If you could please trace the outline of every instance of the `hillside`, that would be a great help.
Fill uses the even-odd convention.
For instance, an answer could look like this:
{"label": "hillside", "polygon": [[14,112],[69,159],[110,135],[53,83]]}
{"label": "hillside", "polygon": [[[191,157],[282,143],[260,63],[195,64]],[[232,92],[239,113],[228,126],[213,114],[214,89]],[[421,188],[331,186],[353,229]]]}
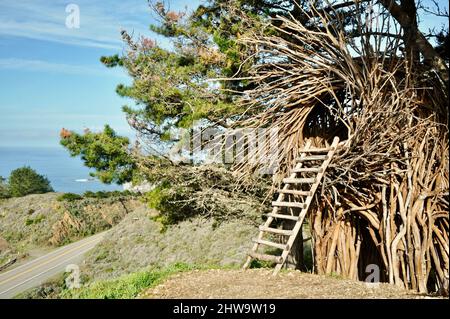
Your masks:
{"label": "hillside", "polygon": [[200,218],[194,218],[162,229],[161,224],[151,219],[155,212],[143,211],[135,211],[127,216],[107,234],[104,240],[87,255],[82,271],[91,280],[101,280],[115,278],[121,275],[138,271],[150,267],[167,267],[172,264],[181,262],[188,264],[226,266],[239,266],[245,258],[245,254],[251,246],[251,239],[256,230],[256,226],[241,220],[230,220],[218,224],[213,221]]}
{"label": "hillside", "polygon": [[[131,298],[151,286],[153,279],[142,282],[141,278],[157,278],[180,271],[178,265],[186,265],[186,269],[198,268],[202,269],[240,267],[251,244],[251,239],[257,231],[257,224],[253,218],[233,218],[219,222],[199,216],[171,225],[164,225],[156,220],[159,212],[137,205],[132,212],[130,204],[130,211],[106,234],[104,239],[86,255],[85,259],[80,266],[83,287],[80,292],[72,292],[65,289],[64,276],[59,277],[20,296],[20,298],[77,298],[81,296],[92,298]],[[117,285],[121,286],[118,293]]]}
{"label": "hillside", "polygon": [[110,228],[117,223],[130,212],[139,209],[145,209],[145,205],[135,198],[124,196],[119,196],[108,198],[85,198],[72,201],[60,200],[61,193],[49,193],[22,197],[0,200],[0,266],[9,259],[15,257],[19,259],[24,258],[31,254],[57,247]]}
{"label": "hillside", "polygon": [[[214,220],[197,217],[164,227],[156,221],[157,211],[147,208],[136,199],[122,201],[115,199],[84,199],[76,204],[57,201],[58,194],[28,196],[24,198],[5,201],[0,205],[3,221],[0,230],[0,236],[8,239],[0,241],[0,250],[9,245],[9,253],[28,252],[31,248],[56,246],[107,228],[112,228],[100,244],[88,253],[81,267],[82,275],[82,288],[77,290],[66,290],[63,275],[41,286],[22,294],[19,298],[334,298],[422,298],[426,297],[386,284],[381,284],[376,288],[367,286],[364,282],[344,279],[333,276],[322,276],[290,270],[281,272],[278,278],[271,277],[272,270],[265,268],[251,269],[245,272],[239,269],[251,244],[251,240],[257,229],[254,219],[232,219],[218,223]],[[31,223],[30,219],[40,221]],[[16,231],[16,236],[11,236]]]}

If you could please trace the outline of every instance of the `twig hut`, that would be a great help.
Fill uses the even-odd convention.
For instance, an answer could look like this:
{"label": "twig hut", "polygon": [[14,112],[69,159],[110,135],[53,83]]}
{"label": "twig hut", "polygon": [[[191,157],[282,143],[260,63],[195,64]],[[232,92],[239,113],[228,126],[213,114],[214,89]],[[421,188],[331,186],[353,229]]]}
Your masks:
{"label": "twig hut", "polygon": [[[449,178],[448,110],[445,84],[436,72],[422,63],[413,63],[403,51],[400,37],[384,35],[396,29],[396,24],[390,16],[372,4],[371,10],[363,10],[366,18],[355,17],[354,27],[358,32],[358,37],[349,37],[338,14],[315,11],[314,6],[303,13],[316,22],[307,26],[293,17],[278,17],[275,25],[276,35],[255,34],[240,40],[254,49],[255,57],[259,59],[250,79],[257,84],[255,89],[245,92],[244,102],[247,106],[247,112],[237,126],[256,128],[277,128],[280,151],[277,158],[272,158],[280,167],[279,176],[288,173],[298,152],[309,138],[316,147],[328,146],[334,136],[339,136],[343,142],[326,173],[321,192],[317,195],[308,215],[311,231],[315,273],[324,274],[335,274],[354,279],[365,280],[369,264],[380,268],[381,280],[422,292],[448,288],[449,258]],[[246,173],[255,171],[257,164],[246,163],[234,167],[238,171]]]}

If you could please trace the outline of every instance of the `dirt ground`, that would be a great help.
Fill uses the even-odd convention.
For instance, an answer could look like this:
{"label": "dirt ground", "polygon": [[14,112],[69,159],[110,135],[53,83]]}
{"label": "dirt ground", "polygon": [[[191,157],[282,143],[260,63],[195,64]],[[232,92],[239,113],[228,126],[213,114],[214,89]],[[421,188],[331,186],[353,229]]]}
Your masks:
{"label": "dirt ground", "polygon": [[373,298],[380,299],[431,298],[426,296],[422,296],[413,292],[404,290],[388,284],[380,284],[376,287],[369,287],[367,283],[294,271],[283,271],[276,277],[271,277],[272,269],[252,269],[250,270],[198,270],[175,275],[163,283],[145,292],[141,297],[146,298],[186,298],[193,299],[200,298],[204,299],[213,298],[223,299],[234,298],[267,298],[274,299],[278,298],[295,299],[335,299],[339,298],[350,299]]}

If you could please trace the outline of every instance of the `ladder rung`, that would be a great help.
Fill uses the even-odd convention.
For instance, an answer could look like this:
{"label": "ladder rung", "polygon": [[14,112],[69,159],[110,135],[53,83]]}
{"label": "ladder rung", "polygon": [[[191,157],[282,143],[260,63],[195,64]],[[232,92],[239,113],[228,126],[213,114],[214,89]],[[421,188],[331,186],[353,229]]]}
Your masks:
{"label": "ladder rung", "polygon": [[312,148],[305,150],[301,150],[300,153],[323,153],[331,151],[333,151],[336,149],[333,147],[329,147],[325,148]]}
{"label": "ladder rung", "polygon": [[306,206],[307,205],[303,203],[293,202],[275,201],[273,203],[272,201],[272,206],[283,207],[288,207],[301,208],[305,208]]}
{"label": "ladder rung", "polygon": [[312,196],[312,192],[308,191],[293,190],[287,189],[278,189],[277,191],[278,193],[289,194],[303,196]]}
{"label": "ladder rung", "polygon": [[259,230],[265,232],[277,234],[289,236],[292,235],[292,231],[291,230],[287,230],[274,228],[269,227],[259,226]]}
{"label": "ladder rung", "polygon": [[298,216],[296,216],[284,214],[268,213],[270,214],[266,214],[270,217],[281,219],[285,219],[297,221],[298,220]]}
{"label": "ladder rung", "polygon": [[256,243],[264,245],[269,246],[276,248],[282,249],[282,250],[286,249],[287,245],[285,244],[276,243],[269,241],[261,239],[256,238],[252,240],[255,244]]}
{"label": "ladder rung", "polygon": [[325,160],[329,159],[327,155],[311,155],[313,156],[298,157],[297,160],[298,162],[307,161]]}
{"label": "ladder rung", "polygon": [[323,171],[323,169],[318,167],[306,168],[307,167],[302,167],[300,168],[294,168],[292,171],[292,172],[297,173],[311,172],[318,173],[322,173]]}
{"label": "ladder rung", "polygon": [[310,183],[312,183],[311,184],[316,182],[316,178],[284,178],[283,181],[283,183],[290,184]]}
{"label": "ladder rung", "polygon": [[277,256],[265,254],[262,254],[254,252],[249,252],[248,255],[253,258],[256,259],[264,261],[279,263],[282,263],[282,258],[281,256]]}

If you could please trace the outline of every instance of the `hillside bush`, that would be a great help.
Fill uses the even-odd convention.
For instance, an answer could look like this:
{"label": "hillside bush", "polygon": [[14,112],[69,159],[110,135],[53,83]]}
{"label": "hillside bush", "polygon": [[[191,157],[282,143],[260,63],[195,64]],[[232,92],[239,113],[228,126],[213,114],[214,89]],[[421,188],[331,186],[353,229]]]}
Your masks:
{"label": "hillside bush", "polygon": [[135,194],[127,190],[123,191],[100,191],[94,192],[90,191],[86,191],[83,195],[84,198],[93,198],[100,199],[111,198],[126,197],[135,195]]}
{"label": "hillside bush", "polygon": [[65,193],[59,196],[58,195],[57,201],[63,202],[62,201],[72,202],[74,201],[83,199],[83,197],[77,194],[71,193]]}
{"label": "hillside bush", "polygon": [[2,199],[10,197],[9,191],[6,179],[1,176],[0,177],[0,199]]}
{"label": "hillside bush", "polygon": [[123,276],[113,280],[99,281],[78,289],[68,290],[64,290],[61,295],[61,298],[86,299],[130,299],[135,298],[144,290],[155,286],[171,275],[181,272],[199,268],[197,267],[182,263],[176,263],[169,267],[161,269],[152,269]]}
{"label": "hillside bush", "polygon": [[25,196],[31,194],[41,194],[50,192],[54,191],[50,184],[49,180],[46,177],[39,174],[34,170],[27,166],[13,170],[11,173],[8,182],[8,188],[9,192],[12,197],[20,197]]}
{"label": "hillside bush", "polygon": [[[164,167],[168,171],[160,177],[157,186],[143,196],[143,200],[151,208],[158,210],[159,215],[154,218],[165,226],[176,224],[182,221],[198,216],[213,218],[219,222],[235,218],[250,217],[257,220],[267,209],[267,205],[262,204],[267,194],[267,183],[261,180],[249,179],[241,182],[237,185],[235,177],[223,167],[211,165],[194,167],[185,167],[181,170],[175,167]],[[156,168],[147,175],[156,176]]]}

